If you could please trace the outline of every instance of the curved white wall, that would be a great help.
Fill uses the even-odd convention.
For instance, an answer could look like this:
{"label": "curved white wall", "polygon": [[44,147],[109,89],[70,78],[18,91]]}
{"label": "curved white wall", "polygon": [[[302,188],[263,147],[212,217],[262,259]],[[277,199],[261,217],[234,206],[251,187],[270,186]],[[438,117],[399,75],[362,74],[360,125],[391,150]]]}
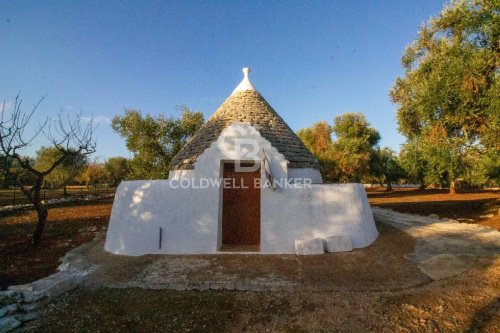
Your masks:
{"label": "curved white wall", "polygon": [[[190,254],[217,253],[220,245],[221,226],[219,220],[219,189],[213,188],[198,189],[194,188],[172,188],[180,185],[177,181],[160,180],[158,181],[142,181],[122,182],[117,190],[107,235],[105,249],[115,254],[138,255],[153,253]],[[322,184],[313,185],[309,188],[290,188],[274,191],[268,188],[261,189],[261,253],[294,253],[294,239],[306,239],[339,235],[350,237],[354,248],[360,248],[371,244],[378,235],[364,189],[361,184]],[[161,250],[159,246],[159,228],[163,227],[163,237]]]}
{"label": "curved white wall", "polygon": [[[169,180],[122,182],[117,190],[107,233],[105,249],[115,254],[138,255],[155,253],[176,254],[195,254],[218,253],[221,243],[221,187],[209,186],[219,181],[222,160],[263,160],[264,150],[275,180],[294,178],[311,178],[313,183],[322,181],[318,169],[287,169],[287,160],[253,127],[244,123],[235,123],[224,130],[219,138],[199,156],[193,170],[171,172]],[[294,243],[296,239],[324,238],[338,235],[350,237],[354,248],[370,245],[378,235],[364,189],[361,184],[315,184],[308,186],[296,184],[273,191],[269,188],[261,188],[261,253],[295,253]],[[255,154],[243,154],[245,142],[257,149]],[[261,167],[261,179],[265,180],[265,171]],[[163,231],[160,249],[160,227]]]}

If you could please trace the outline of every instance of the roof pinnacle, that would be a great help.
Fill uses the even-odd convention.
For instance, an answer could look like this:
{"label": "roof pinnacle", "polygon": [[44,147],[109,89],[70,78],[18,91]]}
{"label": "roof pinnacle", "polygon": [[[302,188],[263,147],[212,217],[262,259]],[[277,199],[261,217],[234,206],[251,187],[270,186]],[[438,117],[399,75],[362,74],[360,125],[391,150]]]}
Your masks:
{"label": "roof pinnacle", "polygon": [[240,83],[235,89],[232,93],[233,94],[237,92],[249,90],[255,90],[254,86],[252,84],[249,79],[249,75],[251,71],[251,69],[247,67],[244,67],[242,70],[244,75],[243,79]]}

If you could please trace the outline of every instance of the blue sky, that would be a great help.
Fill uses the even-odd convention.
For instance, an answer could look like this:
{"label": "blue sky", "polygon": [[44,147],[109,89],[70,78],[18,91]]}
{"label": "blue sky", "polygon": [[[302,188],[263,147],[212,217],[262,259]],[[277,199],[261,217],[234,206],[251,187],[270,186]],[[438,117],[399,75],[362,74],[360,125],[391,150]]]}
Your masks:
{"label": "blue sky", "polygon": [[[403,50],[416,36],[419,26],[441,10],[444,1],[419,0],[415,1],[181,1],[0,1],[0,98],[10,104],[20,90],[26,110],[42,96],[47,95],[38,112],[38,119],[56,116],[59,109],[71,114],[93,115],[98,122],[98,150],[94,157],[102,159],[117,155],[130,156],[122,139],[109,127],[109,119],[129,107],[140,109],[143,113],[180,115],[176,106],[185,104],[210,116],[242,79],[241,67],[252,67],[251,79],[257,89],[295,131],[324,119],[331,123],[336,115],[348,112],[361,112],[382,135],[381,145],[398,150],[405,137],[398,135],[395,117],[396,106],[389,101],[388,92],[396,77],[402,74],[400,60]],[[31,149],[37,148],[43,142],[39,141]]]}

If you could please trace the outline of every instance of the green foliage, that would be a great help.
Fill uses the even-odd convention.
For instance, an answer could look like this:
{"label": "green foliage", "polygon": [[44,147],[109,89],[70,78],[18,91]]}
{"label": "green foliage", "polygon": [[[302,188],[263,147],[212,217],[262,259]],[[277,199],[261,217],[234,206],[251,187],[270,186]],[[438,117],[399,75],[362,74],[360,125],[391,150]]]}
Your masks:
{"label": "green foliage", "polygon": [[428,169],[427,162],[424,155],[424,148],[422,145],[422,141],[418,137],[413,139],[409,140],[403,145],[401,150],[399,154],[399,161],[401,166],[404,170],[407,178],[406,180],[411,183],[420,183],[423,188],[425,185],[425,177],[427,169]]}
{"label": "green foliage", "polygon": [[483,186],[498,187],[500,183],[500,155],[485,151],[476,151],[467,155],[467,162],[469,167],[463,175],[463,179],[466,185],[470,187],[481,187]]}
{"label": "green foliage", "polygon": [[[358,182],[369,174],[370,170],[369,166],[371,155],[375,146],[380,139],[379,133],[368,123],[363,115],[358,113],[346,113],[335,118],[333,129],[325,121],[319,122],[308,128],[299,130],[297,134],[309,150],[318,158],[321,168],[321,172],[325,181],[354,181]],[[331,137],[332,132],[336,134],[337,139],[333,142]]]}
{"label": "green foliage", "polygon": [[370,175],[373,177],[378,178],[380,183],[384,183],[387,184],[387,189],[390,190],[392,189],[392,183],[396,182],[400,179],[405,177],[406,175],[403,168],[401,166],[397,156],[395,152],[387,147],[381,148],[376,148],[373,153],[370,162]]}
{"label": "green foliage", "polygon": [[[438,17],[431,19],[428,24],[420,29],[419,36],[406,50],[402,58],[405,75],[397,79],[390,93],[392,101],[398,105],[397,118],[400,132],[406,136],[412,145],[416,144],[421,147],[427,168],[425,178],[430,182],[444,184],[455,180],[467,172],[467,153],[476,146],[486,148],[497,155],[500,150],[498,135],[500,127],[500,85],[499,81],[500,49],[500,2],[492,0],[477,0],[475,1],[454,1],[443,10]],[[415,175],[421,172],[411,172]]]}
{"label": "green foliage", "polygon": [[359,182],[365,176],[369,175],[370,171],[369,165],[371,156],[375,147],[380,139],[379,133],[373,128],[370,125],[362,113],[347,113],[342,115],[337,116],[334,121],[333,132],[337,138],[333,144],[334,155],[341,175],[340,179],[344,181],[350,181]]}
{"label": "green foliage", "polygon": [[129,161],[130,170],[129,179],[164,179],[168,177],[169,167],[169,163],[173,157],[201,126],[204,122],[203,113],[189,110],[186,106],[181,106],[181,117],[178,119],[172,118],[167,118],[162,115],[155,117],[149,115],[143,116],[140,111],[132,109],[126,109],[124,116],[115,116],[112,120],[112,128],[124,138],[126,139],[126,145],[129,151],[133,152],[133,158]]}
{"label": "green foliage", "polygon": [[[68,155],[52,172],[45,177],[45,182],[53,186],[64,186],[77,177],[79,173],[83,171],[88,163],[85,155],[81,154],[76,154],[76,150],[72,149],[68,150],[74,153]],[[41,172],[43,172],[48,169],[58,160],[63,156],[64,152],[55,147],[41,147],[36,153],[34,168]]]}
{"label": "green foliage", "polygon": [[[23,168],[21,166],[18,160],[10,158],[4,155],[0,155],[0,187],[5,188],[9,187],[18,186],[18,181],[24,184],[33,184],[35,180],[34,175]],[[21,157],[21,160],[27,160],[30,164],[34,164],[33,159],[28,157]]]}
{"label": "green foliage", "polygon": [[13,184],[10,184],[9,179],[11,172],[13,159],[9,158],[6,156],[2,154],[0,154],[0,188],[5,188]]}
{"label": "green foliage", "polygon": [[114,157],[109,159],[105,162],[104,166],[109,183],[112,186],[117,186],[120,182],[128,177],[130,170],[129,164],[127,159],[123,157]]}
{"label": "green foliage", "polygon": [[332,139],[331,138],[332,129],[326,121],[322,121],[312,125],[312,126],[308,128],[300,129],[297,133],[298,136],[309,150],[316,156],[320,164],[320,169],[322,176],[325,181],[333,181],[338,180],[339,176],[337,165],[334,156]]}

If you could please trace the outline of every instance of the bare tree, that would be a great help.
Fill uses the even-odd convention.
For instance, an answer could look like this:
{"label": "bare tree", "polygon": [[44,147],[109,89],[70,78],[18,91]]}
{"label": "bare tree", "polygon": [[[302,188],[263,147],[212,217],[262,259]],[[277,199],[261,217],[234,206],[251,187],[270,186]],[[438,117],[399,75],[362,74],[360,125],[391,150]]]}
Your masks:
{"label": "bare tree", "polygon": [[[21,110],[22,101],[18,94],[11,112],[6,111],[6,102],[3,103],[0,121],[0,151],[5,157],[17,161],[23,170],[33,175],[34,181],[33,185],[29,186],[16,177],[16,182],[24,194],[33,205],[38,217],[38,221],[33,234],[33,245],[38,246],[41,241],[48,214],[48,207],[41,196],[41,191],[45,177],[70,157],[81,155],[85,156],[95,152],[96,143],[93,137],[94,126],[91,119],[86,124],[82,124],[80,115],[73,118],[65,117],[60,112],[56,121],[52,122],[47,119],[38,126],[34,133],[27,134],[29,126],[35,112],[44,98],[42,97],[29,113]],[[40,134],[44,135],[61,154],[59,158],[55,160],[43,170],[35,169],[33,160],[22,156],[20,152],[29,147]]]}

